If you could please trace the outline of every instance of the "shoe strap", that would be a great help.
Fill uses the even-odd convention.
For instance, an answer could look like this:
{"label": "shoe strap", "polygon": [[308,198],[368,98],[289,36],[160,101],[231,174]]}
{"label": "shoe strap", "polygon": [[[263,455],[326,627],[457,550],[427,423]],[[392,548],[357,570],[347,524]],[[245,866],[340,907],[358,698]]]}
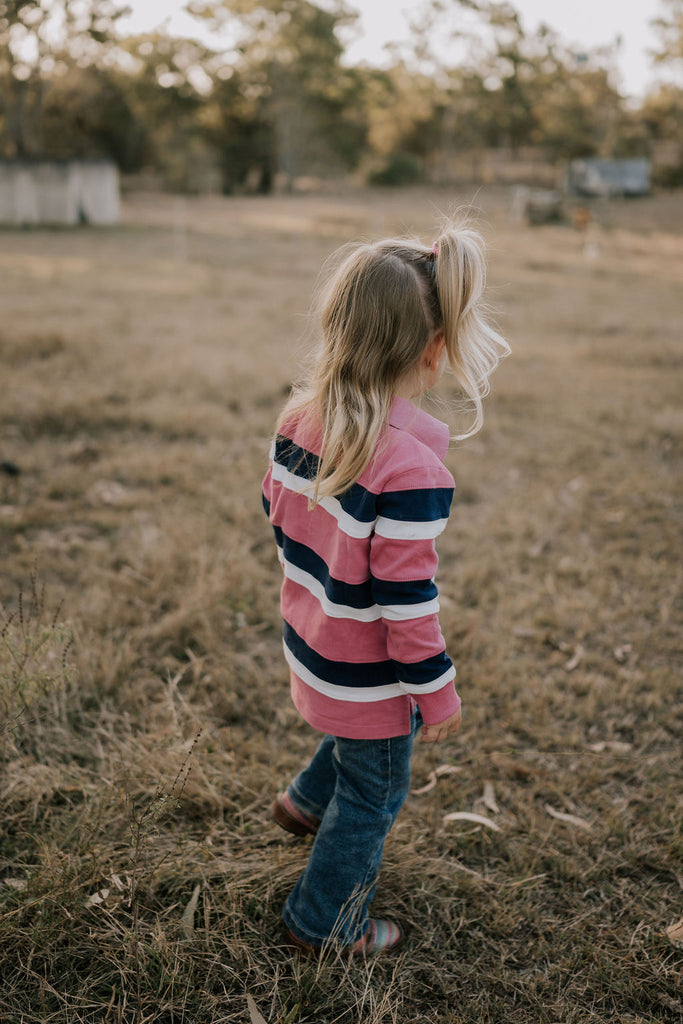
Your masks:
{"label": "shoe strap", "polygon": [[364,953],[369,954],[390,949],[397,945],[403,936],[401,930],[395,922],[388,920],[369,918],[368,927],[364,935],[355,943],[350,948],[353,953]]}
{"label": "shoe strap", "polygon": [[317,821],[304,813],[294,802],[290,796],[287,790],[280,796],[280,802],[289,815],[297,821],[311,829],[315,829],[317,825]]}

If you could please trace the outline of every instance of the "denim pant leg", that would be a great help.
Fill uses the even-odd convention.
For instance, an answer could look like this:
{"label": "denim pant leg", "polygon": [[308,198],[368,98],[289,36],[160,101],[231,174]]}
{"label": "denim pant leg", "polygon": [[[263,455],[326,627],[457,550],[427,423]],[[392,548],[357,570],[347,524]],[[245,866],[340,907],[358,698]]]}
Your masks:
{"label": "denim pant leg", "polygon": [[386,838],[408,793],[410,784],[410,761],[415,733],[421,723],[419,713],[414,716],[410,735],[377,740],[334,739],[333,763],[336,771],[336,785],[318,830],[307,865],[283,909],[284,922],[301,940],[318,946],[333,937],[345,946],[361,938],[367,928],[368,909],[373,897]]}
{"label": "denim pant leg", "polygon": [[295,804],[305,813],[318,819],[322,818],[334,792],[337,778],[333,755],[335,741],[334,737],[326,735],[319,745],[310,763],[289,785],[288,791]]}

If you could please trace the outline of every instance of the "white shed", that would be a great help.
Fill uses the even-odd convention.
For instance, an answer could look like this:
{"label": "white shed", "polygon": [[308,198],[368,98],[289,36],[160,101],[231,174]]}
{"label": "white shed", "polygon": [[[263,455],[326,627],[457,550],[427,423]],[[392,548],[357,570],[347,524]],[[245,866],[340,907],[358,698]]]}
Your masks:
{"label": "white shed", "polygon": [[105,160],[37,161],[0,161],[0,224],[21,226],[40,225],[113,224],[119,221],[120,201],[119,176],[116,164]]}

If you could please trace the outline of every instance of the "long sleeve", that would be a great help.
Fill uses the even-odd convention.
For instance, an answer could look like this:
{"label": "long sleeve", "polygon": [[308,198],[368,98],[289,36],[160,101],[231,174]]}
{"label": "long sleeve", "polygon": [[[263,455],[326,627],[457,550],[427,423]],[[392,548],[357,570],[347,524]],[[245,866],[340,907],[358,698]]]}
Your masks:
{"label": "long sleeve", "polygon": [[393,482],[393,489],[378,496],[378,516],[371,544],[370,565],[373,597],[381,612],[387,635],[387,653],[394,664],[401,689],[418,700],[425,721],[431,724],[442,720],[458,709],[459,701],[453,685],[455,667],[446,652],[438,618],[438,590],[434,579],[438,564],[435,540],[445,527],[453,494],[452,487],[411,488],[409,476]]}

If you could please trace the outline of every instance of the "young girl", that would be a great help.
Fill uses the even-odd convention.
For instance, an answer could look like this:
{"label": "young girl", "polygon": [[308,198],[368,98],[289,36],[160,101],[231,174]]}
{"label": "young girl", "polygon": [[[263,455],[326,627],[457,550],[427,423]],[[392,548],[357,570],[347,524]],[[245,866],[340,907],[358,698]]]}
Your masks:
{"label": "young girl", "polygon": [[271,812],[277,823],[293,834],[316,836],[307,865],[282,910],[288,943],[309,952],[333,942],[364,955],[397,949],[404,937],[397,923],[368,917],[386,838],[408,793],[412,744],[420,727],[422,742],[440,742],[460,728],[461,714],[452,665],[439,627],[435,540],[446,525],[455,482],[443,463],[449,441],[448,428],[412,403],[438,382],[447,361],[475,413],[470,435],[480,428],[489,375],[509,347],[481,316],[480,300],[485,280],[484,246],[480,236],[469,228],[449,224],[432,247],[398,239],[357,246],[341,263],[324,294],[321,312],[323,341],[309,381],[295,392],[280,417],[263,490],[264,505],[274,530],[284,577],[281,594],[285,657],[290,667],[292,700],[306,721],[324,736],[311,762],[274,801]]}

